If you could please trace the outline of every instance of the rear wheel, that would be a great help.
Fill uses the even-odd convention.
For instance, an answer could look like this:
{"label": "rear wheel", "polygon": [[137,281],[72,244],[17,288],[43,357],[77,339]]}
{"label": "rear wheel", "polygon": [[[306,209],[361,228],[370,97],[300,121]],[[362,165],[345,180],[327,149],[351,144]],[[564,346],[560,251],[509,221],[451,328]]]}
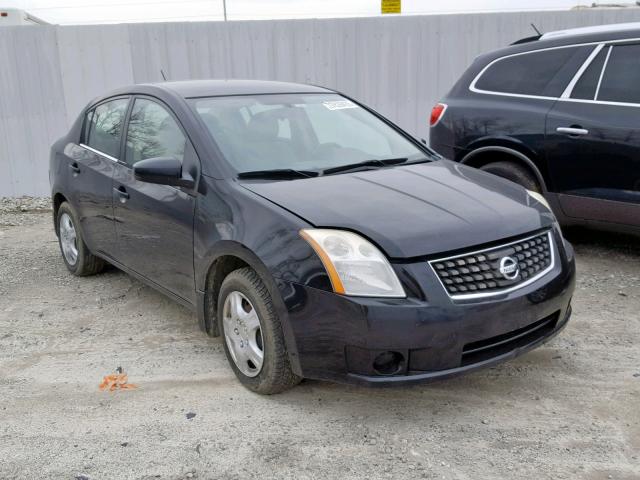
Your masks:
{"label": "rear wheel", "polygon": [[301,378],[292,372],[284,340],[281,325],[268,290],[256,272],[247,267],[232,272],[226,277],[221,286],[219,296],[217,317],[224,342],[225,353],[234,372],[242,384],[252,391],[263,394],[274,394],[288,389],[300,382]]}
{"label": "rear wheel", "polygon": [[534,175],[527,168],[517,164],[517,163],[506,161],[498,161],[480,167],[481,170],[488,172],[514,182],[529,190],[535,191],[539,193],[542,193],[541,189]]}
{"label": "rear wheel", "polygon": [[60,248],[64,262],[68,270],[75,275],[80,276],[84,276],[96,274],[103,270],[105,262],[91,253],[84,242],[81,232],[78,227],[77,216],[69,204],[65,202],[60,205],[57,215],[58,238]]}

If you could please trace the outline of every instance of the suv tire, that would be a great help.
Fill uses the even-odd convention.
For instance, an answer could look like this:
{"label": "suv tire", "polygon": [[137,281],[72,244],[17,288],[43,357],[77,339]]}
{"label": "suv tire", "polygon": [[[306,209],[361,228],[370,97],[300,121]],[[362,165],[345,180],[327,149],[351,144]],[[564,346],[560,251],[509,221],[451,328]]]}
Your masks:
{"label": "suv tire", "polygon": [[482,170],[514,182],[529,190],[542,193],[539,185],[533,174],[525,167],[520,166],[516,163],[507,161],[500,161],[487,164],[479,168]]}

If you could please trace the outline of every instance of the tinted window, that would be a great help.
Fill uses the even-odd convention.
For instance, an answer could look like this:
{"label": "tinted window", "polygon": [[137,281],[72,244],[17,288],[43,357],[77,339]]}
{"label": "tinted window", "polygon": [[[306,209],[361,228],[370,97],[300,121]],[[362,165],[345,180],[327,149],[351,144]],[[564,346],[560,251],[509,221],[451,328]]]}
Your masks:
{"label": "tinted window", "polygon": [[612,50],[609,60],[606,66],[597,100],[640,104],[640,45],[626,45],[622,46],[615,46]]}
{"label": "tinted window", "polygon": [[605,60],[608,52],[608,48],[603,48],[597,56],[587,68],[574,87],[570,98],[592,100],[595,98],[595,94]]}
{"label": "tinted window", "polygon": [[167,110],[156,102],[144,99],[136,99],[132,111],[128,128],[126,146],[126,162],[130,165],[149,158],[162,157],[173,157],[183,161],[186,139],[174,118]]}
{"label": "tinted window", "polygon": [[571,47],[524,54],[505,58],[498,61],[488,68],[475,85],[477,89],[489,91],[540,96],[559,97],[579,67],[586,59],[594,47]]}
{"label": "tinted window", "polygon": [[101,104],[88,115],[89,125],[85,141],[87,145],[99,151],[107,154],[115,158],[119,158],[122,127],[128,104],[128,99],[118,99]]}

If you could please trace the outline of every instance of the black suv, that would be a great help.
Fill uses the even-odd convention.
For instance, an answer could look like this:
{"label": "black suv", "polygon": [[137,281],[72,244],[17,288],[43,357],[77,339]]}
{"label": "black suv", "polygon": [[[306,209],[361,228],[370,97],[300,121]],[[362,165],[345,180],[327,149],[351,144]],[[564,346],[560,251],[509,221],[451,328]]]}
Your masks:
{"label": "black suv", "polygon": [[640,23],[584,28],[551,33],[518,41],[510,47],[478,57],[446,96],[431,112],[430,146],[446,157],[506,178],[545,195],[559,220],[565,225],[580,224],[621,231],[640,232]]}

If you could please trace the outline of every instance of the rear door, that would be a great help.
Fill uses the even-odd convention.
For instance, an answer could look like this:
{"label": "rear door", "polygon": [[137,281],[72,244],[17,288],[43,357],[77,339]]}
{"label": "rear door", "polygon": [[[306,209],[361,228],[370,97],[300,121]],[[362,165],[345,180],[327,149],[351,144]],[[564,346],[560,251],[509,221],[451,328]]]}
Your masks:
{"label": "rear door", "polygon": [[113,197],[118,245],[118,259],[126,266],[173,293],[193,303],[195,299],[193,252],[193,224],[196,198],[195,193],[182,188],[148,183],[136,180],[134,176],[133,167],[139,161],[156,157],[175,157],[183,162],[183,168],[189,168],[198,160],[193,148],[177,119],[165,105],[152,98],[139,96],[134,99],[128,123],[124,151],[124,161],[117,164],[113,179]]}
{"label": "rear door", "polygon": [[70,159],[69,166],[69,188],[72,193],[72,203],[77,211],[84,239],[91,251],[111,257],[115,254],[116,240],[113,216],[112,191],[112,177],[120,155],[121,140],[124,122],[130,97],[121,97],[107,100],[87,112],[85,119],[81,141],[79,145],[72,144],[67,147],[67,155]]}
{"label": "rear door", "polygon": [[548,114],[546,125],[546,146],[548,165],[553,183],[552,190],[558,192],[561,206],[565,214],[571,217],[640,226],[640,44],[602,44],[575,83],[569,88]]}

